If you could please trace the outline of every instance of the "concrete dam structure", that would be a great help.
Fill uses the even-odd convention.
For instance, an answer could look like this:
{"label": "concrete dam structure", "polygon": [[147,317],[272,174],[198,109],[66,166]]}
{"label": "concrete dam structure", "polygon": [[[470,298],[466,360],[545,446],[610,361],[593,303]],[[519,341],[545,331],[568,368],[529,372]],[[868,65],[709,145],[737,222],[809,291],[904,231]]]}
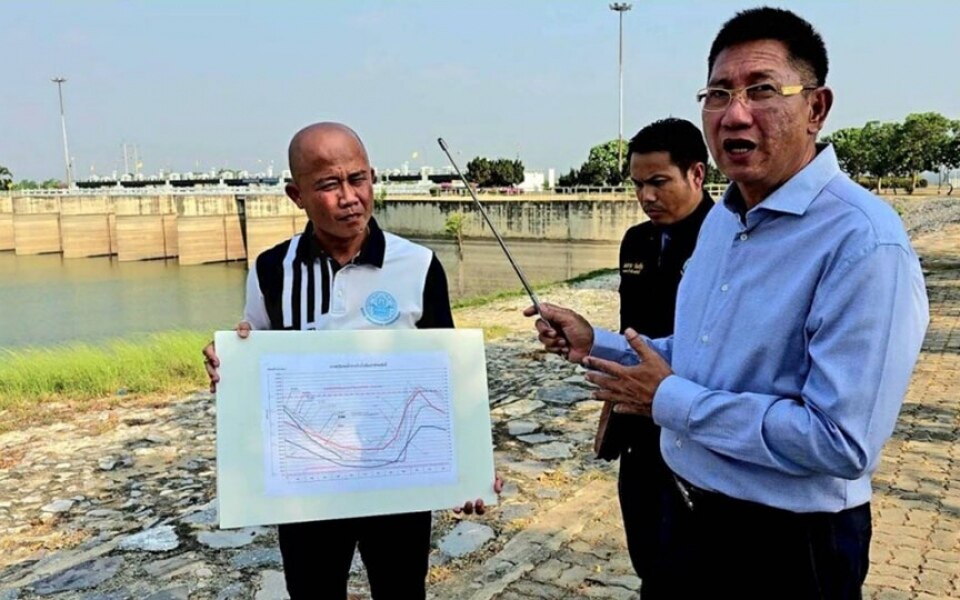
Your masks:
{"label": "concrete dam structure", "polygon": [[[0,196],[0,249],[22,255],[61,253],[66,259],[114,255],[121,261],[177,258],[181,265],[188,265],[253,259],[262,251],[304,229],[308,219],[283,193],[155,193],[138,195],[88,194],[31,195],[24,192]],[[588,196],[535,194],[518,197],[491,196],[480,197],[493,223],[504,238],[513,239],[589,242],[618,242],[627,227],[646,219],[635,199],[627,195],[592,195]],[[492,238],[492,234],[469,198],[414,196],[379,200],[373,212],[384,229],[408,237],[445,237],[444,228],[451,214],[461,213],[463,238]]]}

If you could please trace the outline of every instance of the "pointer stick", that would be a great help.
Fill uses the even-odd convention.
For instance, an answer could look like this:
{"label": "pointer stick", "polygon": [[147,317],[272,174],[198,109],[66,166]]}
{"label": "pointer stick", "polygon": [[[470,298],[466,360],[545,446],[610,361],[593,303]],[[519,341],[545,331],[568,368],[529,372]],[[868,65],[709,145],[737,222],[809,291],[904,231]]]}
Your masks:
{"label": "pointer stick", "polygon": [[438,143],[458,175],[462,181],[487,224],[490,228],[507,258],[520,280],[526,292],[529,296],[538,315],[542,316],[538,297],[527,280],[522,271],[512,256],[505,243],[470,185],[460,170],[450,153],[446,143],[442,138],[438,138]]}

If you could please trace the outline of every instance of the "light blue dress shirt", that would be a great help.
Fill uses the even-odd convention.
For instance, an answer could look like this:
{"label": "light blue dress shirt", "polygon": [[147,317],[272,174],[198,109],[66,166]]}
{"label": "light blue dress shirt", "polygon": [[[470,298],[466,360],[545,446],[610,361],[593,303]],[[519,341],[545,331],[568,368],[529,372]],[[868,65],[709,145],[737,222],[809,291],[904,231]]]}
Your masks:
{"label": "light blue dress shirt", "polygon": [[[826,146],[804,169],[746,214],[743,224],[736,207],[740,194],[732,185],[723,197],[724,210],[714,210],[707,216],[679,287],[674,336],[650,341],[675,372],[660,384],[653,401],[653,419],[662,427],[661,452],[673,472],[701,488],[796,512],[835,512],[865,503],[871,498],[871,475],[877,466],[882,445],[891,436],[928,323],[928,304],[919,261],[894,210],[841,173],[832,146]],[[621,335],[597,329],[592,355],[634,365],[638,359]]]}

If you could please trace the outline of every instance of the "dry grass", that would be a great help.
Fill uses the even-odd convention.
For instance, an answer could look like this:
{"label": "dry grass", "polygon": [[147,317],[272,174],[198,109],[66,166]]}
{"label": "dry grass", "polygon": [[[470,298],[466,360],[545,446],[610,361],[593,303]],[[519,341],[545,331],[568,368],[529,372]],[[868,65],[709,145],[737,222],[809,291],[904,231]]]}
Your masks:
{"label": "dry grass", "polygon": [[18,465],[23,458],[26,452],[26,448],[12,448],[4,450],[0,457],[0,471],[10,469]]}
{"label": "dry grass", "polygon": [[115,412],[106,412],[101,414],[99,419],[93,420],[89,420],[83,425],[82,429],[89,437],[97,437],[114,430],[119,424],[119,418]]}
{"label": "dry grass", "polygon": [[538,482],[547,487],[558,489],[563,489],[568,487],[573,480],[569,474],[555,469],[554,471],[541,473],[537,478]]}
{"label": "dry grass", "polygon": [[51,519],[45,521],[35,520],[31,522],[28,529],[19,533],[0,538],[0,566],[7,564],[14,564],[23,560],[41,550],[50,551],[72,548],[89,539],[91,532],[84,530],[63,530],[57,528],[58,519]]}
{"label": "dry grass", "polygon": [[[67,400],[56,402],[45,402],[34,404],[18,404],[0,411],[0,434],[10,431],[22,430],[30,427],[47,425],[59,422],[74,421],[78,415],[91,412],[106,411],[118,407],[160,408],[177,399],[165,391],[161,393],[102,398],[90,400]],[[103,421],[86,424],[86,429],[92,435],[100,435],[114,429],[118,424],[117,417],[110,413]],[[0,457],[1,464],[4,457]]]}
{"label": "dry grass", "polygon": [[427,580],[430,585],[450,580],[454,576],[455,572],[449,565],[436,565],[429,568]]}

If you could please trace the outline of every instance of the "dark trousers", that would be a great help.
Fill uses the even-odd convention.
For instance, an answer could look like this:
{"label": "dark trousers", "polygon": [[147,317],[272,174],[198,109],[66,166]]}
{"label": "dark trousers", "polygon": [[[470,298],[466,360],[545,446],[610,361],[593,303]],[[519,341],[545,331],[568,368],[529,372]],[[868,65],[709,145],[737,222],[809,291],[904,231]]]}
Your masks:
{"label": "dark trousers", "polygon": [[618,431],[621,436],[620,465],[618,488],[621,510],[629,555],[634,569],[641,580],[641,597],[645,600],[671,599],[671,590],[665,586],[658,563],[662,553],[660,547],[660,535],[662,527],[662,492],[672,476],[662,458],[659,447],[660,429],[651,419],[638,416],[616,415]]}
{"label": "dark trousers", "polygon": [[425,586],[430,548],[431,512],[410,513],[279,525],[279,545],[282,556],[287,590],[292,600],[346,600],[350,565],[357,547],[367,571],[372,597],[376,600],[421,600],[425,598]]}
{"label": "dark trousers", "polygon": [[664,489],[664,516],[661,543],[664,552],[661,563],[664,579],[669,582],[673,598],[714,598],[809,600],[860,600],[862,587],[869,565],[869,546],[872,533],[870,503],[835,513],[795,513],[704,491],[685,484],[693,509],[689,507],[675,485]]}

